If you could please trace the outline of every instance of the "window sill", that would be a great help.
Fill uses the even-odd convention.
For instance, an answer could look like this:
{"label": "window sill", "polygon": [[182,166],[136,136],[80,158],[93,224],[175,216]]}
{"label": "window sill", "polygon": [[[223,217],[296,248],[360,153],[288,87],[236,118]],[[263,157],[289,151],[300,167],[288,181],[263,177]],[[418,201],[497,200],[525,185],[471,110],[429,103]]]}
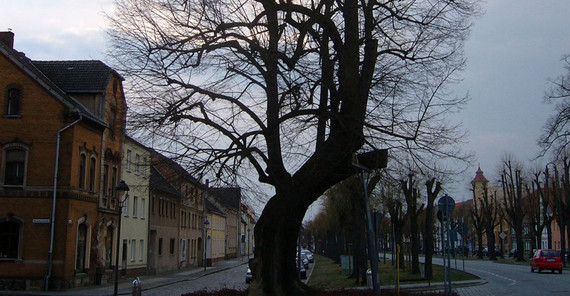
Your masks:
{"label": "window sill", "polygon": [[3,118],[12,119],[17,119],[22,118],[22,115],[11,115],[6,114],[2,115]]}
{"label": "window sill", "polygon": [[0,261],[5,262],[12,262],[23,261],[23,259],[17,258],[12,258],[2,257],[1,259],[0,257]]}

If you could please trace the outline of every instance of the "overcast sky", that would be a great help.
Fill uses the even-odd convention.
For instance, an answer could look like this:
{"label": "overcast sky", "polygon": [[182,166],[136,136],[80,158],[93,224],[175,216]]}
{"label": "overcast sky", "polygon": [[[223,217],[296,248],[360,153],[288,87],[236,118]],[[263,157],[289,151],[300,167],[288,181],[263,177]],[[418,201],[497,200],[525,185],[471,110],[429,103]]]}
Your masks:
{"label": "overcast sky", "polygon": [[[464,80],[454,88],[459,95],[469,93],[472,99],[458,117],[470,133],[469,144],[466,148],[475,152],[478,158],[459,183],[446,186],[448,193],[458,201],[470,198],[468,187],[479,164],[489,180],[494,181],[498,179],[496,168],[505,153],[509,153],[531,166],[530,159],[535,157],[539,150],[536,143],[546,119],[552,113],[552,107],[542,103],[542,98],[548,86],[548,78],[555,78],[564,72],[561,56],[570,53],[570,0],[490,0],[483,4],[484,14],[475,20],[472,32],[466,46],[467,67],[463,74]],[[0,30],[12,30],[15,34],[15,48],[35,60],[105,59],[105,37],[103,31],[107,25],[102,13],[112,11],[112,0],[54,0],[48,1],[34,0],[0,0],[0,7],[3,13],[0,19]]]}

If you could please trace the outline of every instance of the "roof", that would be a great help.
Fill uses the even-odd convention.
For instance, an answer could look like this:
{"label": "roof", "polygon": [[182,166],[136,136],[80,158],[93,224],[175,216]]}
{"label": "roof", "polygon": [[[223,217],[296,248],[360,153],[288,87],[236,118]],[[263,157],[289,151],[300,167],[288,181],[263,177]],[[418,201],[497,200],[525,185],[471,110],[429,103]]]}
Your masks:
{"label": "roof", "polygon": [[229,209],[233,210],[237,212],[240,210],[241,198],[241,188],[237,187],[233,187],[229,188],[208,188],[208,192],[212,194],[216,199],[218,201],[225,207]]}
{"label": "roof", "polygon": [[226,213],[224,212],[217,206],[211,201],[207,198],[206,199],[206,207],[207,211],[208,211],[222,217],[227,217]]}
{"label": "roof", "polygon": [[483,172],[480,167],[479,167],[476,173],[476,175],[474,179],[473,178],[473,182],[489,182],[487,178],[483,175]]}
{"label": "roof", "polygon": [[203,185],[185,169],[178,163],[174,160],[169,158],[164,155],[153,149],[150,149],[151,153],[152,164],[158,166],[158,170],[166,174],[163,169],[165,165],[174,172],[167,173],[173,175],[165,175],[166,179],[173,180],[177,178],[181,178],[183,180],[188,181],[201,188]]}
{"label": "roof", "polygon": [[47,77],[61,89],[68,93],[105,93],[110,80],[113,74],[120,78],[119,79],[124,80],[118,73],[99,60],[78,60],[76,61],[31,61],[33,65],[37,68]]}
{"label": "roof", "polygon": [[154,190],[158,190],[165,193],[177,196],[181,196],[181,193],[173,186],[167,181],[154,166],[151,166],[150,175],[150,187]]}
{"label": "roof", "polygon": [[7,57],[15,66],[19,68],[32,79],[35,81],[62,104],[71,112],[76,112],[85,118],[102,126],[106,126],[106,123],[96,116],[83,105],[72,97],[49,78],[38,68],[33,64],[31,60],[22,53],[8,47],[0,41],[0,53]]}

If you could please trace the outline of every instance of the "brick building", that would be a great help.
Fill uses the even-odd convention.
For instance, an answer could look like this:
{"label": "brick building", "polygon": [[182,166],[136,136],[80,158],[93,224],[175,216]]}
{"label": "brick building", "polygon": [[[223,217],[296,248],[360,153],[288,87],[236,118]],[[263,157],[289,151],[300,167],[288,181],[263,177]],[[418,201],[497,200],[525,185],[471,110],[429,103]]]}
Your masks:
{"label": "brick building", "polygon": [[14,49],[14,33],[0,31],[0,150],[0,287],[12,289],[58,289],[91,284],[98,280],[111,277],[114,264],[117,216],[117,205],[113,190],[121,177],[121,152],[124,135],[126,105],[120,75],[100,61],[34,61]]}

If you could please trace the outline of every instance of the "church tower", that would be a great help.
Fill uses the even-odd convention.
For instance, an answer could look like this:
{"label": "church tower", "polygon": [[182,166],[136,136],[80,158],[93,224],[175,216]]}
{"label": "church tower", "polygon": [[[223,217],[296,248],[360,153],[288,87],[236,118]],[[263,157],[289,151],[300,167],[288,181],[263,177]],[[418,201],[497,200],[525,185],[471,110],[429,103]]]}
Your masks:
{"label": "church tower", "polygon": [[488,188],[488,183],[489,183],[488,179],[484,176],[483,172],[479,166],[477,171],[475,177],[471,183],[472,185],[472,189],[474,193],[474,197],[476,198],[480,198],[483,194],[484,188]]}

